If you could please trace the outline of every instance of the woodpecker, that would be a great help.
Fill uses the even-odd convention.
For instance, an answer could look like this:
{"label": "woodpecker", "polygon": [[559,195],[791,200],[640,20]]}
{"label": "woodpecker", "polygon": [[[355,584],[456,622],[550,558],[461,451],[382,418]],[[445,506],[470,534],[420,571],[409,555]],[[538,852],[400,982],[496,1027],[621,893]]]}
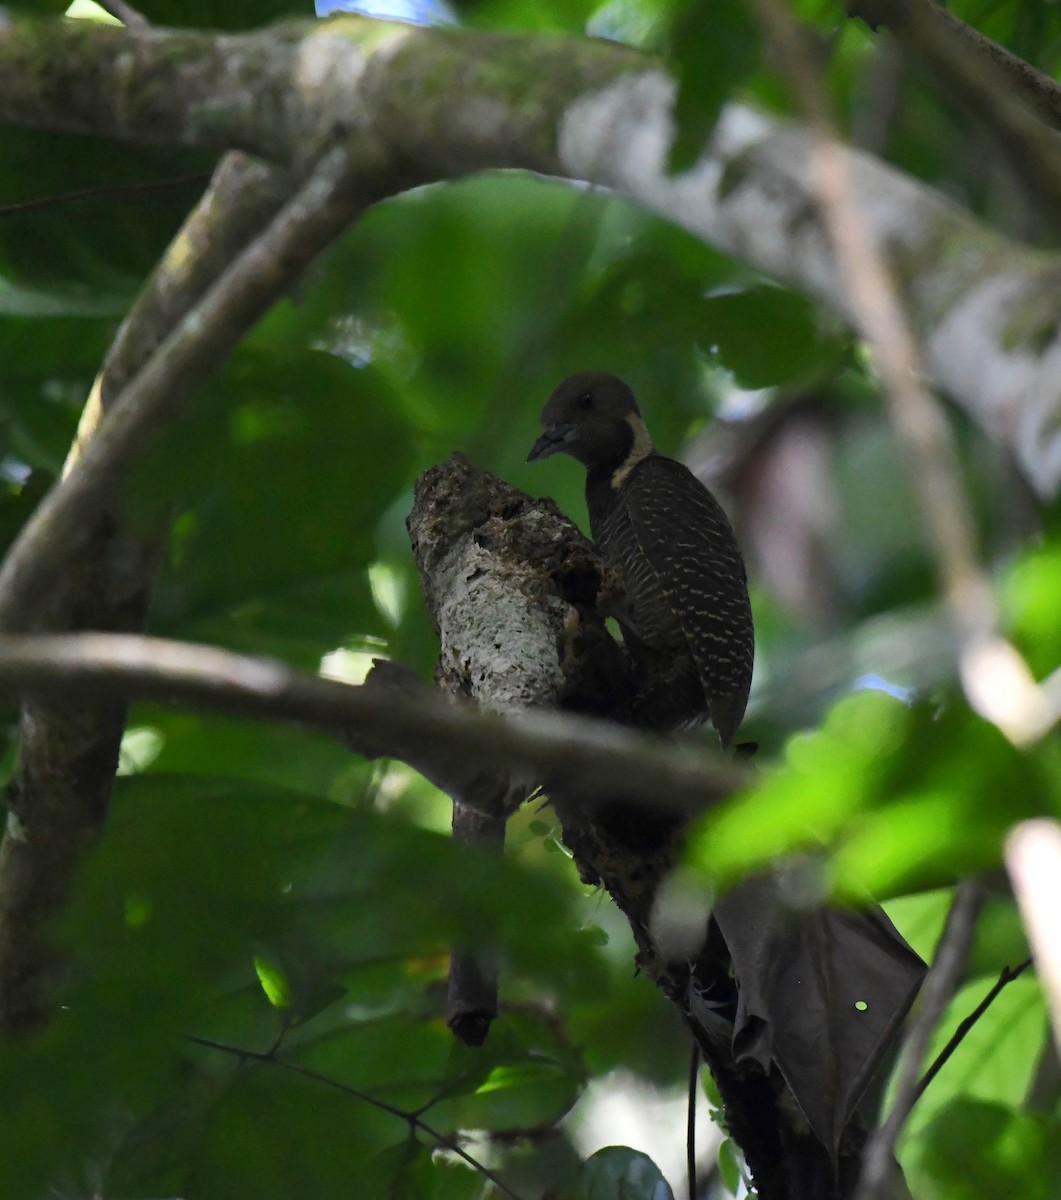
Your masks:
{"label": "woodpecker", "polygon": [[592,538],[605,562],[622,573],[625,595],[615,613],[638,674],[638,694],[629,720],[643,727],[665,732],[711,720],[723,747],[729,747],[745,712],[753,668],[754,636],[744,563],[728,519],[714,496],[684,465],[655,451],[632,391],[621,379],[602,371],[570,375],[551,395],[542,411],[543,432],[530,451],[528,462],[560,452],[575,457],[587,469],[586,496]]}

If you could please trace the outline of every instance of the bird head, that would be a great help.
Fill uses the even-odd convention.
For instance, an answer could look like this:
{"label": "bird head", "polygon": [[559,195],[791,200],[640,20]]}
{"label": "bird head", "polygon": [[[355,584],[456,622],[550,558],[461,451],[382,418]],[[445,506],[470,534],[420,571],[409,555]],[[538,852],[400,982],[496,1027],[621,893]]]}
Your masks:
{"label": "bird head", "polygon": [[652,449],[633,392],[621,379],[604,372],[583,372],[568,377],[554,391],[545,405],[541,417],[543,432],[530,451],[528,461],[544,458],[559,452],[569,454],[588,468],[622,463],[635,448],[643,455]]}

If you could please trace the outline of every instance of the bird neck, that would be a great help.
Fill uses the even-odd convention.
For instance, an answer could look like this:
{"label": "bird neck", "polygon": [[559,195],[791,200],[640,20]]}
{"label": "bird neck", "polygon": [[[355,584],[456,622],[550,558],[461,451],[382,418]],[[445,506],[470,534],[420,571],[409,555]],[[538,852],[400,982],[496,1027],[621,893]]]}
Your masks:
{"label": "bird neck", "polygon": [[610,478],[610,486],[616,490],[622,487],[633,469],[642,461],[655,452],[649,433],[641,417],[636,412],[628,415],[625,419],[631,430],[631,438],[627,451],[621,460],[612,467]]}
{"label": "bird neck", "polygon": [[604,487],[617,490],[623,486],[633,469],[643,460],[655,452],[645,424],[638,414],[632,413],[615,423],[619,428],[611,452],[596,459],[589,467],[587,477],[587,490],[597,491]]}

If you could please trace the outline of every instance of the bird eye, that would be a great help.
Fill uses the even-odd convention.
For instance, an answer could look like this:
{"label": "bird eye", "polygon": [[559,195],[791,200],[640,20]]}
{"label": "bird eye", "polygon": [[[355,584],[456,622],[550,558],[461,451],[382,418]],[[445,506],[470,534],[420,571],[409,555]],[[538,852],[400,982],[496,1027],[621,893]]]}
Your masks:
{"label": "bird eye", "polygon": [[581,394],[578,398],[577,402],[580,409],[585,410],[590,410],[593,406],[593,395],[588,391]]}

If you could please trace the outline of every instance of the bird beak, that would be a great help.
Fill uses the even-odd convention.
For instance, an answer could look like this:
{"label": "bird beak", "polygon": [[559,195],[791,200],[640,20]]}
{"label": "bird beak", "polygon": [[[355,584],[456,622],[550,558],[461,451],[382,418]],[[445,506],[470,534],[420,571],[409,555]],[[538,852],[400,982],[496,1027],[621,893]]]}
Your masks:
{"label": "bird beak", "polygon": [[528,462],[547,457],[553,454],[563,450],[565,444],[571,441],[577,433],[574,424],[561,424],[547,427],[532,448],[528,456]]}

